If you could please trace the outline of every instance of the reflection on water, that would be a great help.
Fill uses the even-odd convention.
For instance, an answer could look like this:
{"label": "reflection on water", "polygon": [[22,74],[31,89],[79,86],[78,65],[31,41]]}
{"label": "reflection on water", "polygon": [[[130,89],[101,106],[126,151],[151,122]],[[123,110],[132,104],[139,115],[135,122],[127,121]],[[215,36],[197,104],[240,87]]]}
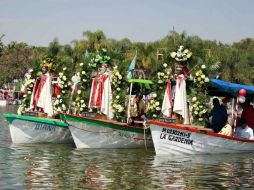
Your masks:
{"label": "reflection on water", "polygon": [[[12,145],[8,128],[1,115],[1,119],[0,134],[0,189],[253,189],[254,185],[253,160],[254,154],[214,155],[184,156],[156,156],[152,149],[147,151],[142,149],[133,149],[129,150],[125,149],[97,149],[93,150],[89,149],[76,149],[71,145],[36,144],[18,145]],[[6,108],[0,110],[2,113],[8,111],[15,111],[15,108]]]}

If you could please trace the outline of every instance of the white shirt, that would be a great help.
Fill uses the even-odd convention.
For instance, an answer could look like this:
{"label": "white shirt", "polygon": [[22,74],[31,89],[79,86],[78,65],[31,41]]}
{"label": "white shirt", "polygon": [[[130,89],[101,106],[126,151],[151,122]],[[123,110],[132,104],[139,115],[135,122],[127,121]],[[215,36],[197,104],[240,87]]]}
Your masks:
{"label": "white shirt", "polygon": [[253,129],[247,126],[245,127],[247,128],[238,127],[236,130],[236,136],[241,138],[252,139],[253,139]]}

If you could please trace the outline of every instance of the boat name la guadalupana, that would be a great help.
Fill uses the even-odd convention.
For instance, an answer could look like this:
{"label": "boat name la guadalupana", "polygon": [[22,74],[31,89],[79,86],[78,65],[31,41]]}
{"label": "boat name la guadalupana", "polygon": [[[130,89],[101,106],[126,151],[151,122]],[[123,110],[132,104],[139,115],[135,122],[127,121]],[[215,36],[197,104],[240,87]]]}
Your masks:
{"label": "boat name la guadalupana", "polygon": [[36,123],[35,128],[34,126],[34,130],[39,130],[50,131],[55,132],[56,128],[55,130],[55,126],[41,123]]}
{"label": "boat name la guadalupana", "polygon": [[175,129],[171,129],[163,128],[160,136],[160,139],[165,139],[171,141],[173,141],[185,144],[191,145],[193,144],[193,140],[190,139],[191,133],[188,133],[180,131]]}

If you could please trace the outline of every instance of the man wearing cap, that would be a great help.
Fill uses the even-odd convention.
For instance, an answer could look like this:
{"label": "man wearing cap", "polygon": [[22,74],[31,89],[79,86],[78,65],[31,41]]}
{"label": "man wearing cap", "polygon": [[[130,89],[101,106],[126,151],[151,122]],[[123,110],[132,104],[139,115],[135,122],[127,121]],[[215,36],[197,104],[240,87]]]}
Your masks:
{"label": "man wearing cap", "polygon": [[245,102],[242,104],[241,105],[243,109],[241,116],[242,117],[240,118],[245,120],[247,125],[251,128],[254,129],[254,108],[251,104],[250,106],[250,100],[247,98]]}

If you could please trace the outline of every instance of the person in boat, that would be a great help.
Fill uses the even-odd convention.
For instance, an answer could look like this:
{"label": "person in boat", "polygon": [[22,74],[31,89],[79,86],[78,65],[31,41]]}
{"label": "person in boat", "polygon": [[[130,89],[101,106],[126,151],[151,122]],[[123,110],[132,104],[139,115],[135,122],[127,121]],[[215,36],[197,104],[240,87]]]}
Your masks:
{"label": "person in boat", "polygon": [[220,134],[228,136],[232,136],[233,132],[232,126],[228,123],[230,122],[227,122],[225,126],[217,133]]}
{"label": "person in boat", "polygon": [[52,95],[52,89],[51,76],[49,72],[49,68],[47,64],[43,64],[42,67],[42,72],[41,76],[36,79],[33,89],[33,91],[30,104],[32,109],[37,112],[46,113],[49,117],[53,116],[53,112]]}
{"label": "person in boat", "polygon": [[243,110],[241,115],[241,119],[244,119],[245,120],[247,125],[251,128],[254,129],[254,108],[251,104],[250,106],[250,99],[247,98],[243,104],[241,104],[241,106]]}
{"label": "person in boat", "polygon": [[[137,124],[135,124],[135,121],[144,121],[144,120],[146,117],[146,105],[144,99],[143,101],[143,96],[141,92],[137,92],[134,98],[131,100],[130,105],[130,113],[129,124],[133,126]],[[139,123],[136,125],[140,126],[142,126],[143,125]]]}
{"label": "person in boat", "polygon": [[245,119],[241,119],[239,123],[239,127],[236,128],[236,136],[242,138],[250,139],[254,139],[253,137],[254,137],[253,133],[253,129],[248,126]]}
{"label": "person in boat", "polygon": [[227,111],[224,105],[221,105],[218,98],[214,98],[213,101],[213,109],[212,109],[210,114],[208,115],[212,117],[211,122],[208,126],[208,128],[212,128],[215,133],[216,133],[220,132],[222,128],[226,125],[228,117],[227,112]]}
{"label": "person in boat", "polygon": [[110,79],[110,69],[107,64],[103,64],[99,67],[98,72],[92,81],[92,85],[90,95],[89,102],[89,106],[90,110],[95,110],[99,113],[102,113],[108,116],[109,119],[113,118],[112,100],[112,93]]}

